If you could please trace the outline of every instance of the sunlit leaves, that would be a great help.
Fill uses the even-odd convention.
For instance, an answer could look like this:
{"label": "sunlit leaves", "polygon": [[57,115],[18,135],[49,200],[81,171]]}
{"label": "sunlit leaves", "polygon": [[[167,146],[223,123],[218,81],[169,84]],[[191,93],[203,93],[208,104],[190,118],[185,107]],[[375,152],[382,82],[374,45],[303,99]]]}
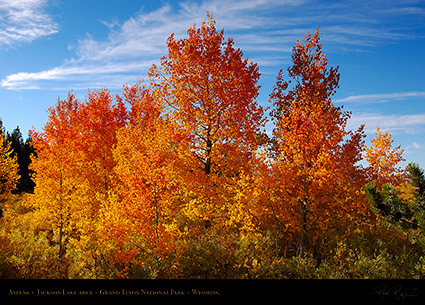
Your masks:
{"label": "sunlit leaves", "polygon": [[[359,198],[358,193],[364,178],[362,171],[357,163],[361,158],[363,126],[356,131],[346,131],[346,125],[350,114],[333,104],[331,98],[338,86],[339,78],[338,68],[327,68],[327,62],[319,40],[319,29],[313,35],[307,34],[303,43],[299,41],[294,45],[292,57],[293,64],[288,70],[289,81],[284,81],[282,70],[278,75],[276,84],[270,96],[270,102],[275,106],[271,114],[276,123],[276,127],[273,132],[274,137],[272,150],[275,161],[271,166],[276,179],[280,181],[279,191],[273,190],[274,195],[269,195],[275,203],[271,206],[276,221],[281,225],[286,224],[295,236],[299,236],[299,251],[303,251],[309,241],[316,243],[315,239],[334,230],[337,224],[343,222],[347,215],[359,212],[357,204]],[[279,231],[289,231],[285,227]]]}
{"label": "sunlit leaves", "polygon": [[[34,222],[44,223],[45,230],[52,232],[51,242],[58,245],[57,257],[63,262],[65,256],[70,262],[91,257],[96,247],[96,226],[100,202],[99,198],[105,197],[110,183],[110,176],[115,165],[112,155],[112,149],[116,142],[116,131],[124,125],[127,113],[124,106],[120,100],[115,103],[113,98],[107,90],[89,92],[87,100],[83,102],[76,99],[71,92],[65,100],[58,100],[57,104],[49,109],[49,119],[42,132],[32,132],[33,145],[37,155],[32,162],[32,169],[37,173],[35,177],[36,186],[33,195],[27,201],[27,205],[34,210]],[[74,267],[77,276],[82,274],[80,269]]]}
{"label": "sunlit leaves", "polygon": [[153,97],[164,103],[166,111],[188,136],[188,152],[192,155],[186,155],[184,163],[191,174],[182,176],[186,181],[182,195],[187,203],[184,212],[189,219],[201,221],[207,226],[217,221],[221,222],[233,217],[229,209],[236,211],[234,202],[231,198],[235,196],[234,179],[247,165],[252,152],[258,148],[258,137],[265,122],[262,107],[255,101],[259,87],[257,83],[260,75],[257,65],[243,58],[242,50],[234,48],[232,39],[224,40],[224,31],[217,31],[214,20],[208,16],[208,21],[202,23],[201,27],[194,26],[188,30],[186,38],[176,40],[173,34],[167,39],[168,57],[161,58],[161,67],[152,66],[149,75],[153,85]]}
{"label": "sunlit leaves", "polygon": [[391,133],[383,131],[378,127],[377,128],[375,137],[371,139],[371,144],[365,150],[365,158],[369,164],[371,170],[372,180],[380,187],[386,183],[399,184],[406,172],[402,168],[397,166],[399,162],[404,161],[403,155],[404,149],[401,149],[402,146],[392,147],[394,140],[391,139]]}
{"label": "sunlit leaves", "polygon": [[125,267],[120,271],[121,275],[129,273],[127,269],[129,264],[135,265],[142,269],[150,260],[163,259],[173,251],[174,240],[179,234],[173,222],[175,206],[174,194],[179,183],[175,176],[175,164],[178,160],[178,148],[183,138],[177,127],[163,117],[163,106],[154,100],[147,89],[140,84],[125,87],[124,99],[131,105],[130,120],[126,126],[117,132],[117,144],[113,152],[114,159],[116,163],[114,170],[114,187],[105,200],[102,209],[99,229],[101,234],[102,248],[113,248],[115,252],[112,256],[112,264]]}
{"label": "sunlit leaves", "polygon": [[10,192],[10,191],[14,189],[19,178],[18,171],[17,156],[13,157],[12,154],[10,143],[4,141],[4,135],[0,130],[0,192],[0,200],[3,200]]}

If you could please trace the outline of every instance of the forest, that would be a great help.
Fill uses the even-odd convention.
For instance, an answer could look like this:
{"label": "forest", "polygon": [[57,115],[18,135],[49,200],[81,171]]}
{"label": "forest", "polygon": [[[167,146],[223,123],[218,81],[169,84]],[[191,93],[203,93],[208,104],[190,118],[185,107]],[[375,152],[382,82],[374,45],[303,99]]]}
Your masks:
{"label": "forest", "polygon": [[[270,108],[263,108],[257,101],[260,74],[258,65],[249,61],[208,15],[202,25],[189,28],[185,37],[177,40],[172,33],[167,40],[168,53],[150,68],[147,81],[124,85],[121,92],[115,95],[108,89],[89,90],[85,100],[79,100],[72,91],[48,110],[48,119],[42,130],[32,130],[25,142],[18,127],[10,134],[1,125],[0,162],[0,278],[63,279],[257,279],[330,278],[334,279],[425,278],[425,175],[419,165],[412,163],[403,169],[403,148],[395,145],[390,133],[377,127],[375,136],[367,144],[363,125],[352,131],[346,127],[352,113],[333,103],[332,97],[339,88],[339,67],[329,67],[320,42],[319,28],[293,44],[291,66],[279,72],[269,98]],[[269,119],[274,131],[265,131]]]}

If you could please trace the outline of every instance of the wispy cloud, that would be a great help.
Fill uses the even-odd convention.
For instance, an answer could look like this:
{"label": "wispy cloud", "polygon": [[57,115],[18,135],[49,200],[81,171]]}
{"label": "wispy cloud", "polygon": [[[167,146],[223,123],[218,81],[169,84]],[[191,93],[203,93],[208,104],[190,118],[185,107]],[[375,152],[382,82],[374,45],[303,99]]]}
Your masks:
{"label": "wispy cloud", "polygon": [[58,32],[59,27],[45,11],[46,0],[0,0],[0,46],[12,47],[18,44],[30,42],[41,37],[51,35]]}
{"label": "wispy cloud", "polygon": [[425,131],[425,113],[405,115],[390,114],[364,113],[356,112],[352,116],[348,123],[348,128],[355,129],[362,124],[365,124],[365,132],[369,134],[373,134],[376,130],[377,125],[382,129],[388,130],[392,133],[399,134],[397,133],[410,134],[418,134]]}
{"label": "wispy cloud", "polygon": [[[10,75],[1,81],[1,86],[5,88],[13,90],[32,89],[39,89],[42,85],[42,81],[55,80],[67,80],[75,82],[80,82],[85,81],[93,84],[93,75],[96,75],[96,83],[99,83],[100,79],[108,79],[110,84],[112,79],[116,87],[121,87],[126,78],[120,73],[127,72],[136,72],[146,70],[152,63],[139,61],[137,62],[131,62],[127,63],[123,62],[119,63],[111,63],[104,65],[93,64],[73,65],[65,65],[44,71],[31,73],[23,72]],[[121,77],[118,82],[116,79],[117,77]],[[110,76],[107,78],[104,76]],[[76,89],[74,86],[72,89]]]}
{"label": "wispy cloud", "polygon": [[413,148],[416,149],[421,149],[422,147],[423,146],[416,142],[413,142],[412,145]]}
{"label": "wispy cloud", "polygon": [[[58,81],[67,82],[72,90],[77,74],[80,80],[87,79],[87,87],[91,86],[95,74],[97,83],[99,79],[111,79],[114,74],[119,73],[135,78],[147,73],[147,63],[157,62],[160,57],[166,54],[166,39],[173,31],[177,38],[184,36],[187,29],[195,23],[200,24],[206,17],[206,11],[210,12],[216,20],[218,29],[225,28],[226,36],[235,38],[235,46],[241,48],[252,60],[257,59],[262,73],[267,74],[271,65],[284,67],[293,45],[297,39],[302,39],[305,31],[314,30],[320,23],[323,42],[338,49],[349,49],[354,45],[358,48],[375,46],[383,42],[412,38],[404,34],[398,33],[397,29],[382,25],[385,18],[393,18],[396,13],[378,14],[379,10],[387,9],[389,11],[396,6],[382,2],[380,6],[374,6],[372,1],[345,1],[341,3],[332,1],[320,3],[310,0],[205,0],[198,2],[188,1],[170,2],[153,11],[145,11],[143,8],[131,18],[121,23],[117,21],[110,23],[99,21],[109,29],[109,34],[105,40],[96,40],[88,33],[86,37],[74,44],[75,60],[66,59],[62,65],[38,72],[22,72],[10,75],[3,79],[1,83],[3,88],[14,90],[41,88],[52,88],[52,82]],[[33,38],[39,30],[38,37],[56,32],[58,28],[43,11],[45,0],[25,0],[22,8],[12,8],[12,3],[18,0],[1,1],[7,5],[0,9],[16,12],[26,12],[36,20],[40,20],[40,25],[34,27]],[[411,15],[413,7],[405,13]],[[7,36],[0,33],[0,39]],[[112,85],[106,82],[104,86]]]}
{"label": "wispy cloud", "polygon": [[376,94],[358,95],[350,96],[340,99],[333,100],[338,103],[383,103],[398,100],[403,100],[407,98],[425,98],[425,92],[421,91],[412,91],[410,92],[402,92],[390,93]]}

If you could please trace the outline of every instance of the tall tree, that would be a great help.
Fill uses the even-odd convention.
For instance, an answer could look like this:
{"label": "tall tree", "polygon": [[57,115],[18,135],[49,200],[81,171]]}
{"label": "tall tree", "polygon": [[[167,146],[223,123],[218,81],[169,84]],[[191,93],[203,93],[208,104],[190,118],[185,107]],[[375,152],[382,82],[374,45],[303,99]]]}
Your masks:
{"label": "tall tree", "polygon": [[34,210],[34,221],[51,233],[49,242],[57,247],[57,257],[63,263],[76,221],[77,214],[85,214],[86,211],[75,212],[87,206],[87,198],[82,194],[86,192],[87,183],[79,178],[78,172],[82,164],[82,154],[76,150],[76,144],[80,138],[77,123],[80,103],[72,93],[64,100],[58,100],[57,104],[48,109],[48,121],[43,128],[42,132],[31,131],[32,144],[37,154],[32,163],[32,168],[36,173],[35,179],[36,185],[33,196],[29,197],[28,203]]}
{"label": "tall tree", "polygon": [[165,109],[169,115],[191,138],[186,165],[187,179],[191,180],[186,191],[189,217],[194,217],[203,223],[206,228],[219,219],[227,219],[230,215],[225,215],[229,210],[225,205],[230,201],[225,199],[231,197],[230,188],[223,188],[226,184],[231,185],[231,179],[247,166],[251,154],[257,148],[260,131],[264,124],[263,109],[255,100],[258,94],[259,87],[257,83],[260,76],[257,65],[243,58],[242,50],[234,48],[232,39],[224,40],[224,31],[217,31],[214,20],[208,14],[208,21],[203,23],[198,29],[195,25],[187,31],[187,37],[176,41],[173,34],[167,39],[168,57],[161,57],[161,67],[153,65],[148,75],[153,83],[153,97],[166,105]]}
{"label": "tall tree", "polygon": [[89,91],[86,100],[80,104],[75,123],[77,134],[74,139],[67,139],[74,145],[73,149],[81,159],[79,164],[69,164],[77,170],[75,179],[83,181],[81,191],[85,191],[80,195],[88,201],[75,212],[76,222],[75,229],[77,238],[72,240],[72,252],[70,256],[75,263],[71,271],[75,276],[88,277],[98,277],[99,258],[97,254],[99,250],[99,237],[97,229],[101,204],[106,198],[108,193],[112,186],[113,172],[116,163],[113,157],[113,149],[117,143],[117,131],[126,124],[128,113],[120,95],[115,97],[106,89],[99,90]]}
{"label": "tall tree", "polygon": [[128,124],[118,131],[117,142],[113,152],[115,162],[113,187],[109,193],[108,199],[103,204],[99,227],[102,245],[105,257],[110,257],[110,266],[114,266],[120,276],[126,276],[130,273],[146,271],[145,277],[157,277],[166,259],[174,250],[175,237],[179,235],[175,223],[175,215],[177,207],[174,198],[179,184],[175,170],[175,163],[179,162],[178,147],[184,144],[184,135],[179,132],[179,128],[164,115],[164,105],[153,99],[149,90],[141,84],[132,85],[124,88],[124,99],[131,107]]}
{"label": "tall tree", "polygon": [[282,70],[278,73],[277,81],[270,96],[270,102],[274,105],[271,115],[276,124],[273,134],[273,155],[275,159],[273,170],[279,181],[277,192],[280,193],[280,202],[276,202],[275,210],[286,214],[285,222],[288,230],[299,236],[298,250],[301,254],[308,245],[317,244],[317,238],[332,232],[352,213],[360,213],[360,209],[356,212],[358,203],[354,194],[360,190],[364,178],[362,167],[357,163],[360,161],[364,134],[362,125],[355,131],[347,131],[346,127],[350,114],[333,104],[332,97],[338,87],[340,75],[337,68],[327,68],[327,60],[322,51],[322,46],[319,42],[319,29],[313,34],[307,33],[303,42],[299,41],[294,45],[292,56],[293,65],[288,68],[289,81],[285,81]]}
{"label": "tall tree", "polygon": [[48,121],[43,128],[42,132],[33,131],[31,135],[32,143],[37,156],[33,158],[32,170],[36,171],[34,196],[29,196],[28,203],[34,210],[34,221],[39,223],[44,229],[52,233],[49,242],[58,247],[58,257],[60,261],[70,265],[71,276],[86,276],[96,269],[92,266],[96,265],[97,235],[96,227],[100,203],[106,196],[110,185],[110,176],[115,165],[112,155],[112,149],[116,142],[116,131],[125,124],[127,113],[121,100],[114,101],[108,90],[90,91],[86,102],[79,102],[71,92],[65,100],[58,100],[57,104],[48,110],[49,114]]}

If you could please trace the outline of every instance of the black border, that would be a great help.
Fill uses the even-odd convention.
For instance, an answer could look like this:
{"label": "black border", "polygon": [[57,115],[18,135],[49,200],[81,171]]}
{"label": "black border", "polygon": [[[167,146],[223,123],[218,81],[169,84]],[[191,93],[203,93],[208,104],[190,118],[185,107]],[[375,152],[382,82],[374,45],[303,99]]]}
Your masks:
{"label": "black border", "polygon": [[292,302],[303,304],[307,302],[320,302],[346,304],[416,304],[425,303],[425,280],[308,280],[302,279],[294,280],[155,280],[31,280],[0,280],[0,304],[7,304],[23,304],[28,301],[32,304],[60,303],[60,301],[87,301],[89,302],[107,300],[123,301],[127,304],[142,304],[145,300],[176,299],[184,300],[191,299],[200,301],[205,299],[218,300],[234,300],[243,301],[267,300],[272,299],[281,304]]}

